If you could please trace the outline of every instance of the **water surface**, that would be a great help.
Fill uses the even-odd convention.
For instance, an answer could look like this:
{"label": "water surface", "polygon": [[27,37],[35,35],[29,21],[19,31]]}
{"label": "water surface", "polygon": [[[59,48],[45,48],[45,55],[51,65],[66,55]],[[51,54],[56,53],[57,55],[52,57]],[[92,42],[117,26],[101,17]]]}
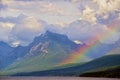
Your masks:
{"label": "water surface", "polygon": [[0,77],[0,80],[120,80],[120,79],[114,78],[96,78],[82,77]]}

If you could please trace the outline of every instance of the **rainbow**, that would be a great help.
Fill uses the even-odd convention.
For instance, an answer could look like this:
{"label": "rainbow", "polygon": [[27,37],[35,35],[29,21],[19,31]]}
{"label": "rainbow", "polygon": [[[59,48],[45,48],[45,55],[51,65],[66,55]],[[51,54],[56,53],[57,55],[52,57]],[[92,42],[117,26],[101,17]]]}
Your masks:
{"label": "rainbow", "polygon": [[80,59],[84,58],[85,54],[86,56],[90,50],[94,48],[100,44],[99,40],[98,42],[99,39],[104,40],[110,37],[110,36],[115,34],[117,29],[113,27],[116,25],[113,24],[107,27],[110,27],[108,28],[107,29],[105,32],[99,32],[101,33],[96,35],[96,36],[89,39],[88,42],[90,42],[94,41],[94,43],[89,44],[91,45],[81,47],[73,53],[65,60],[60,63],[60,65],[62,65],[72,63],[76,63],[80,61]]}

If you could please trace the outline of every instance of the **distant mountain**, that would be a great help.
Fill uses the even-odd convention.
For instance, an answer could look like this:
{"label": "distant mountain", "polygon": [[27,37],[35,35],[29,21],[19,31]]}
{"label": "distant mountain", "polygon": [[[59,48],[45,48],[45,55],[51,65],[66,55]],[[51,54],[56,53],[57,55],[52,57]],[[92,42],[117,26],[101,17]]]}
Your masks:
{"label": "distant mountain", "polygon": [[115,48],[106,54],[107,55],[119,54],[120,54],[120,47],[117,47]]}
{"label": "distant mountain", "polygon": [[13,69],[13,68],[17,70],[18,68],[18,71],[32,71],[43,70],[47,69],[52,68],[57,65],[64,60],[72,53],[78,48],[82,47],[82,46],[86,44],[79,45],[81,44],[77,44],[70,40],[69,40],[67,36],[59,34],[54,33],[47,31],[46,33],[39,36],[35,38],[33,42],[27,46],[25,47],[20,46],[15,49],[11,52],[12,56],[11,55],[12,59],[12,60],[10,61],[15,62],[6,69]]}
{"label": "distant mountain", "polygon": [[9,53],[13,48],[6,43],[1,41],[0,42],[0,55],[7,55],[7,53]]}
{"label": "distant mountain", "polygon": [[[83,64],[79,64],[74,66],[64,67],[64,68],[62,67],[58,69],[54,69],[42,71],[25,72],[20,73],[18,72],[17,74],[13,74],[11,75],[18,76],[78,76],[84,73],[90,72],[92,71],[96,71],[97,73],[97,71],[105,69],[106,70],[112,68],[116,67],[115,68],[118,66],[119,68],[120,64],[120,55],[108,55],[110,56],[105,56],[94,60]],[[119,72],[118,70],[117,72]],[[14,72],[14,69],[13,70]]]}
{"label": "distant mountain", "polygon": [[[86,56],[90,56],[88,57],[92,59],[98,58],[105,55],[109,52],[119,46],[118,45],[117,43],[113,44],[104,44],[99,42],[99,44],[92,46],[87,53]],[[120,44],[119,43],[119,45],[120,45]]]}
{"label": "distant mountain", "polygon": [[6,66],[6,58],[11,54],[9,54],[14,48],[8,45],[7,43],[0,41],[0,69]]}
{"label": "distant mountain", "polygon": [[[73,42],[70,40],[69,40],[67,36],[62,35],[54,33],[47,31],[46,33],[39,36],[34,39],[32,43],[27,46],[23,47],[24,46],[19,46],[15,49],[13,50],[12,54],[17,55],[15,54],[19,55],[15,57],[24,57],[22,56],[26,57],[31,56],[35,56],[43,52],[43,53],[47,53],[47,50],[46,49],[50,48],[48,47],[52,48],[52,46],[53,46],[55,47],[54,48],[52,49],[57,50],[55,49],[57,44],[59,44],[63,46],[63,45],[68,46],[69,46],[69,48],[74,50],[75,49],[79,46]],[[55,46],[54,46],[54,45],[55,43]]]}

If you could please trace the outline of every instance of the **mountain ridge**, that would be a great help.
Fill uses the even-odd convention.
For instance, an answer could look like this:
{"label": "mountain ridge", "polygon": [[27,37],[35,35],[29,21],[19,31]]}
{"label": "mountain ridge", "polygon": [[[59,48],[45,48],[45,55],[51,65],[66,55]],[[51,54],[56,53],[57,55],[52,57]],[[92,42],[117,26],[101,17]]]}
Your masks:
{"label": "mountain ridge", "polygon": [[[47,57],[54,56],[53,58],[56,59],[54,62],[53,60],[53,64],[55,61],[57,62],[58,60],[58,62],[62,60],[62,59],[66,57],[71,53],[75,51],[75,49],[83,45],[79,45],[70,40],[69,39],[67,36],[61,34],[53,33],[48,31],[44,34],[41,34],[41,35],[35,38],[34,39],[32,43],[31,43],[27,46],[19,46],[17,47],[8,54],[10,54],[12,55],[9,55],[8,60],[9,64],[8,65],[15,63],[28,58],[31,59],[29,58],[33,58],[40,55],[40,56],[43,55]],[[57,55],[58,55],[60,56],[57,57]],[[52,59],[50,61],[54,59],[50,58]]]}

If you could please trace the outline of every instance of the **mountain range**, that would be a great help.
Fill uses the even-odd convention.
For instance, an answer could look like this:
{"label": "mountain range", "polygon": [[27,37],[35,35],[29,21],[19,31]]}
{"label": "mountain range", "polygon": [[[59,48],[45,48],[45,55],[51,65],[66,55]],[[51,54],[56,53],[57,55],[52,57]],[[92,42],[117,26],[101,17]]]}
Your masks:
{"label": "mountain range", "polygon": [[[120,66],[119,60],[120,60],[119,48],[120,46],[120,41],[119,41],[114,44],[105,44],[99,43],[99,45],[89,51],[85,56],[90,58],[90,61],[84,59],[78,62],[71,64],[69,64],[58,66],[61,62],[65,60],[73,53],[78,49],[82,48],[84,46],[89,46],[86,44],[77,44],[66,36],[61,34],[54,33],[49,31],[46,31],[46,33],[42,34],[34,39],[33,42],[26,46],[22,46],[14,47],[9,46],[8,44],[4,42],[0,42],[0,75],[33,75],[33,73],[40,76],[41,75],[49,75],[60,76],[58,75],[66,76],[64,75],[70,76],[74,76],[78,75],[79,76],[80,74],[88,71],[100,69],[110,67],[110,68],[114,66]],[[56,71],[59,74],[55,74]],[[117,55],[114,54],[118,53],[117,54]]]}
{"label": "mountain range", "polygon": [[[3,62],[7,64],[3,65],[2,62],[4,60],[1,60],[1,64],[2,64],[1,68],[9,65],[13,63],[14,62],[22,60],[29,58],[33,58],[39,56],[43,56],[43,58],[45,57],[48,59],[53,57],[57,59],[53,59],[56,61],[50,61],[53,62],[58,63],[62,60],[67,57],[67,55],[71,53],[76,49],[82,45],[80,45],[76,44],[70,40],[69,40],[67,36],[54,33],[47,31],[46,33],[39,36],[34,39],[32,43],[31,43],[27,46],[20,46],[13,48],[8,45],[8,44],[4,43],[3,43],[4,45],[2,45],[1,46],[1,55],[3,54],[4,57],[5,55],[5,61],[7,62]],[[2,48],[3,46],[4,48],[3,50]],[[7,44],[6,45],[5,47],[5,44]],[[46,57],[50,57],[48,58]],[[4,50],[5,49],[7,50]]]}

